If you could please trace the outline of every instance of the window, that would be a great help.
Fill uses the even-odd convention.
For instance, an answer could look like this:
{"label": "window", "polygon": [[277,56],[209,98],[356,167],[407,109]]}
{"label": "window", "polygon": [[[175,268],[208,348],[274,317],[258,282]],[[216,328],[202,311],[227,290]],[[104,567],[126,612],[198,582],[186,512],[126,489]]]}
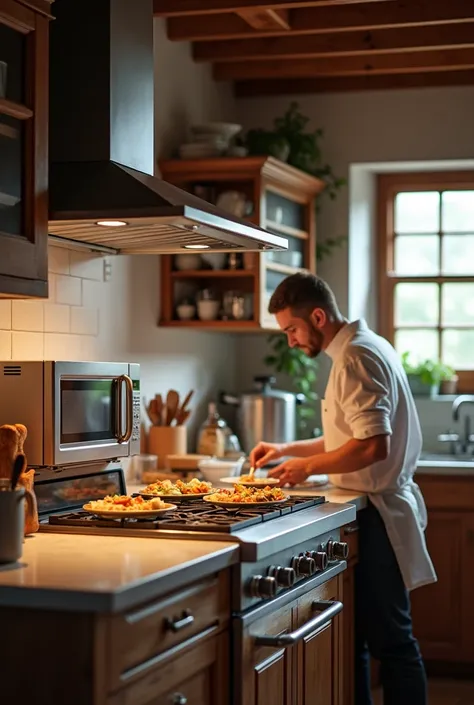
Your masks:
{"label": "window", "polygon": [[409,352],[412,360],[438,359],[456,369],[459,375],[459,388],[474,390],[474,172],[459,172],[380,175],[378,183],[379,225],[379,331],[392,342],[399,353]]}

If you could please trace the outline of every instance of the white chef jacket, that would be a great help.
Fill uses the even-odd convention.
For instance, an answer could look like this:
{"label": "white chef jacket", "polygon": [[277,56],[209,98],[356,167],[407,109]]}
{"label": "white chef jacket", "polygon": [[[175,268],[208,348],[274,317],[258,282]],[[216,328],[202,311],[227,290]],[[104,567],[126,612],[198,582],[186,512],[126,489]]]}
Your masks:
{"label": "white chef jacket", "polygon": [[437,577],[427,549],[424,534],[427,523],[426,507],[420,490],[413,478],[422,445],[422,435],[417,413],[406,375],[396,352],[387,341],[370,330],[363,319],[346,325],[338,332],[325,351],[333,361],[322,406],[322,416],[325,451],[335,450],[351,439],[363,439],[384,434],[391,435],[390,451],[386,459],[353,473],[331,475],[330,479],[337,487],[366,493],[381,515],[397,559],[406,588],[410,590],[436,581]]}

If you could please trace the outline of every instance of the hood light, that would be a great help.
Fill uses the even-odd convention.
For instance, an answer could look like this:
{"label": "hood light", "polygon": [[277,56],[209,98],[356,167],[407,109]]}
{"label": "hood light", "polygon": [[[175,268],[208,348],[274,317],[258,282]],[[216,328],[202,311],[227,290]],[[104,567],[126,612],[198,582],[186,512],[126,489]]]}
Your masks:
{"label": "hood light", "polygon": [[101,220],[96,222],[96,226],[97,225],[105,227],[117,227],[124,226],[128,225],[128,223],[124,221],[118,220]]}
{"label": "hood light", "polygon": [[184,245],[184,248],[187,249],[195,250],[208,249],[210,246],[206,244],[191,244],[187,245]]}

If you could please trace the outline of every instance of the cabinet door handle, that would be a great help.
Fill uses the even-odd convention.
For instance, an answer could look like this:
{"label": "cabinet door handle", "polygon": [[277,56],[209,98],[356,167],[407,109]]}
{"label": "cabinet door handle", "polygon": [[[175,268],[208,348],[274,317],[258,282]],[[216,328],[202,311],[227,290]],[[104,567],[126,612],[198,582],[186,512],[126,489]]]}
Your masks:
{"label": "cabinet door handle", "polygon": [[188,701],[186,697],[180,693],[177,693],[173,696],[172,705],[187,705]]}
{"label": "cabinet door handle", "polygon": [[186,627],[192,625],[195,619],[193,615],[190,610],[184,610],[182,614],[181,618],[166,618],[165,623],[166,628],[174,632],[177,632]]}
{"label": "cabinet door handle", "polygon": [[317,616],[311,619],[296,630],[287,634],[282,634],[275,636],[264,635],[255,637],[255,642],[257,646],[288,647],[294,645],[310,634],[323,626],[330,621],[343,609],[343,604],[339,601],[329,601],[324,600],[320,601],[316,601],[312,603],[312,610],[321,612]]}
{"label": "cabinet door handle", "polygon": [[359,532],[359,528],[356,524],[356,526],[348,526],[344,528],[344,535],[348,535]]}

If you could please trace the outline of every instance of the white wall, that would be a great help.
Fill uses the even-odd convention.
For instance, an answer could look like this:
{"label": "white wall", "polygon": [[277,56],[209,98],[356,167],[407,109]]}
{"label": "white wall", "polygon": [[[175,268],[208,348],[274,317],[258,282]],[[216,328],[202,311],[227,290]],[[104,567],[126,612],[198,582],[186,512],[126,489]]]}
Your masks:
{"label": "white wall", "polygon": [[[474,157],[474,131],[471,124],[474,111],[474,87],[450,88],[291,96],[239,99],[237,103],[237,118],[247,127],[271,127],[274,118],[283,114],[292,100],[297,101],[302,112],[311,119],[309,128],[321,127],[324,131],[322,146],[324,161],[330,163],[337,175],[348,178],[352,166],[372,163],[455,160],[466,160]],[[376,296],[373,282],[369,291],[366,283],[375,270],[369,227],[374,210],[368,199],[374,192],[373,176],[361,168],[358,181],[343,190],[334,202],[324,201],[318,220],[318,237],[322,239],[349,234],[349,216],[351,220],[351,235],[358,234],[355,246],[337,251],[319,266],[319,272],[333,287],[343,313],[352,317],[364,312],[373,323],[375,318]],[[266,338],[255,336],[239,339],[237,380],[246,387],[254,370],[258,372],[264,369],[261,361],[267,351]],[[424,402],[418,407],[431,446],[436,445],[436,434],[449,427],[449,410],[436,404],[439,413],[433,413],[431,402]],[[324,363],[321,368],[319,390],[323,393],[328,365]],[[349,215],[349,197],[352,189],[353,210]]]}
{"label": "white wall", "polygon": [[[147,397],[174,387],[183,395],[192,388],[197,391],[192,403],[194,411],[190,426],[189,447],[194,447],[197,424],[202,423],[206,410],[206,401],[220,388],[234,387],[235,353],[232,336],[178,331],[158,327],[160,270],[158,256],[121,256],[109,258],[112,266],[111,281],[103,282],[103,258],[86,253],[50,247],[50,296],[48,301],[0,301],[0,359],[32,359],[127,360],[141,363],[142,392]],[[186,136],[187,128],[193,121],[233,119],[234,107],[232,92],[228,86],[213,84],[209,67],[194,64],[187,44],[173,44],[166,39],[163,21],[155,20],[156,108],[156,156],[169,156]]]}

